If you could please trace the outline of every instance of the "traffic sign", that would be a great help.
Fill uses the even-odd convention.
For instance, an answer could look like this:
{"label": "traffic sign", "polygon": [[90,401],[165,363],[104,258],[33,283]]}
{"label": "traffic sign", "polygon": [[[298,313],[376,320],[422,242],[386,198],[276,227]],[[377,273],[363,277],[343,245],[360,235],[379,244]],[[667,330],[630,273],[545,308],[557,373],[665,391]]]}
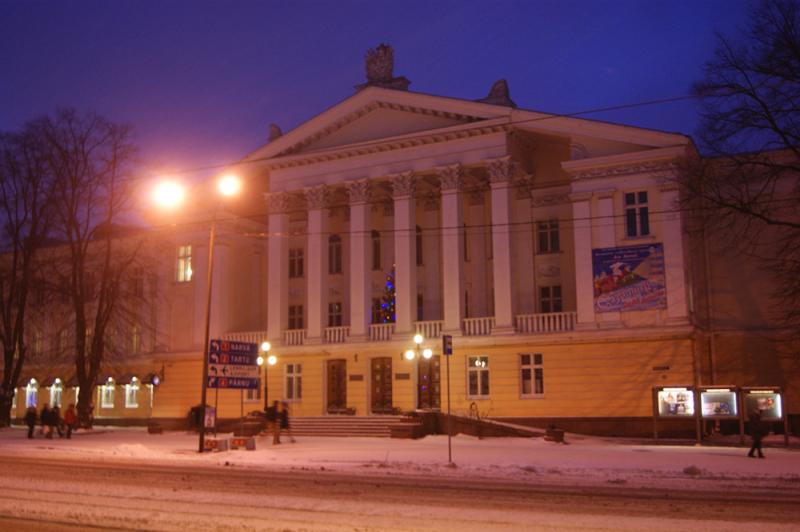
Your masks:
{"label": "traffic sign", "polygon": [[257,364],[258,344],[245,342],[238,342],[216,339],[212,339],[209,346],[208,374],[207,387],[214,388],[257,389],[259,385],[259,369]]}

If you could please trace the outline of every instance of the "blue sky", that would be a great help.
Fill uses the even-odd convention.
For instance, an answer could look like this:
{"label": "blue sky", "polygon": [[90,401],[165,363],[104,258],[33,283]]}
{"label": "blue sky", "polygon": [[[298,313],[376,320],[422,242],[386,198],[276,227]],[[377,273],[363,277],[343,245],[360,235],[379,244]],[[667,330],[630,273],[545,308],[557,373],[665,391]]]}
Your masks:
{"label": "blue sky", "polygon": [[[410,78],[411,90],[470,99],[482,98],[496,79],[507,78],[513,98],[520,107],[549,112],[570,113],[642,101],[686,95],[692,82],[701,77],[703,63],[713,56],[716,30],[732,36],[747,22],[748,2],[734,0],[662,1],[456,1],[223,1],[185,0],[44,1],[0,0],[0,130],[10,130],[61,105],[96,111],[113,120],[133,124],[140,147],[143,173],[172,171],[232,162],[266,141],[268,123],[276,122],[286,131],[354,93],[353,86],[364,81],[364,51],[385,41],[395,48],[395,74]],[[588,115],[593,118],[692,134],[697,122],[695,103],[681,102]]]}

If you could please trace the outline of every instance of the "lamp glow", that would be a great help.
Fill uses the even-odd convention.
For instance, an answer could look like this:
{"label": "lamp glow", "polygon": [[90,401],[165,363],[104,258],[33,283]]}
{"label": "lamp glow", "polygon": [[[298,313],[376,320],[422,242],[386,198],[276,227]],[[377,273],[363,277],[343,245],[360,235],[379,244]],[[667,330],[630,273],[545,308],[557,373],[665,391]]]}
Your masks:
{"label": "lamp glow", "polygon": [[265,341],[261,343],[260,347],[261,351],[265,352],[265,353],[270,351],[271,347],[271,344],[267,341]]}
{"label": "lamp glow", "polygon": [[428,349],[423,350],[423,352],[422,354],[425,359],[431,359],[433,355],[433,354],[432,350],[428,348]]}
{"label": "lamp glow", "polygon": [[271,355],[267,357],[267,362],[270,366],[274,366],[277,362],[277,358],[275,355]]}
{"label": "lamp glow", "polygon": [[219,180],[218,185],[218,189],[221,194],[225,196],[232,196],[238,193],[241,187],[240,179],[237,176],[230,174],[224,176]]}
{"label": "lamp glow", "polygon": [[263,365],[265,361],[263,357],[261,356],[260,355],[257,359],[257,364],[258,366],[262,366]]}
{"label": "lamp glow", "polygon": [[407,350],[404,354],[405,359],[410,361],[414,359],[415,355],[414,351],[410,350]]}
{"label": "lamp glow", "polygon": [[414,343],[418,345],[422,343],[424,339],[422,335],[420,334],[415,334],[413,339]]}
{"label": "lamp glow", "polygon": [[185,196],[185,189],[178,181],[163,181],[156,185],[153,194],[154,201],[159,207],[169,209],[175,208],[182,204]]}

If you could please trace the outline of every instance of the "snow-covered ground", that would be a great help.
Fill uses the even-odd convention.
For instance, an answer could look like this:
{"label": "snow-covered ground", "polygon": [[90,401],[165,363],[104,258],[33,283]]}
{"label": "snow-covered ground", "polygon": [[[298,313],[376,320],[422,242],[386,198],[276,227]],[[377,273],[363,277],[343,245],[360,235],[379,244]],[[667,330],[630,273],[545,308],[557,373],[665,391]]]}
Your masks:
{"label": "snow-covered ground", "polygon": [[567,444],[549,443],[540,438],[477,438],[460,435],[452,438],[453,466],[447,463],[447,436],[431,436],[418,440],[404,440],[377,438],[340,438],[298,437],[296,442],[273,446],[268,436],[258,436],[255,451],[237,450],[201,454],[197,452],[197,434],[182,432],[148,435],[144,429],[98,427],[93,431],[80,431],[71,439],[27,439],[24,430],[16,428],[0,430],[0,455],[75,460],[138,462],[215,467],[255,468],[279,470],[323,470],[352,474],[432,476],[575,485],[615,485],[706,490],[719,488],[723,483],[726,489],[779,489],[800,493],[800,441],[793,437],[789,450],[779,445],[783,437],[771,437],[763,460],[747,458],[747,447],[723,446],[662,445],[614,439],[567,435]]}

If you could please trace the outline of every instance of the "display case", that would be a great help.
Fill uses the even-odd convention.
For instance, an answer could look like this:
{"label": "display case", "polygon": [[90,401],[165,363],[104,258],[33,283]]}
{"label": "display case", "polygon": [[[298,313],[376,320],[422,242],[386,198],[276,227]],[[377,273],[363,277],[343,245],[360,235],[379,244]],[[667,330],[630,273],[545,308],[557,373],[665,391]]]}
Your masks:
{"label": "display case", "polygon": [[778,421],[783,420],[783,414],[782,397],[780,388],[766,387],[761,387],[757,388],[742,388],[743,410],[748,417],[755,412],[759,412],[763,421]]}
{"label": "display case", "polygon": [[740,415],[739,411],[738,392],[736,386],[714,386],[712,387],[703,387],[699,389],[700,407],[700,414],[703,419],[738,419]]}
{"label": "display case", "polygon": [[693,387],[688,386],[671,386],[667,387],[655,387],[656,411],[657,417],[670,418],[674,418],[691,417],[695,415],[695,400]]}

